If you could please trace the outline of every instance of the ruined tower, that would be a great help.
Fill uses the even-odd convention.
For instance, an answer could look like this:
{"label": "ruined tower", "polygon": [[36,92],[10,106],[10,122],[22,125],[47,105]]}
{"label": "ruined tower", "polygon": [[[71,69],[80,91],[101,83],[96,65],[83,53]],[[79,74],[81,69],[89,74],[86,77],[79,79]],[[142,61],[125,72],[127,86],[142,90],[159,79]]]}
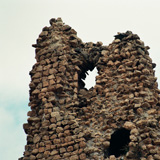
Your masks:
{"label": "ruined tower", "polygon": [[[115,36],[115,40],[107,46],[103,46],[101,42],[93,43],[83,43],[81,39],[77,37],[76,31],[69,26],[64,24],[60,18],[56,19],[50,19],[50,27],[44,27],[37,40],[37,44],[32,45],[36,48],[36,63],[30,73],[31,77],[30,90],[30,101],[29,105],[32,109],[28,113],[28,123],[24,124],[24,129],[27,136],[27,143],[25,147],[24,156],[19,160],[117,160],[160,160],[160,92],[153,69],[155,65],[149,56],[148,46],[144,46],[144,44],[137,35],[129,31],[125,33],[119,33]],[[87,91],[84,81],[88,70],[92,71],[96,67],[98,71],[98,76],[96,76],[96,85]]]}

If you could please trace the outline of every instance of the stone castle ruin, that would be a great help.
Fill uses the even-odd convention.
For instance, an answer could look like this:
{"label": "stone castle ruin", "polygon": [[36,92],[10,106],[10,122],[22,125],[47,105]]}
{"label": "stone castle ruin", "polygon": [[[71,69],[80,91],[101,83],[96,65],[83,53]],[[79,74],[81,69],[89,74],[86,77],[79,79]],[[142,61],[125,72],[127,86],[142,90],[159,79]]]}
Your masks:
{"label": "stone castle ruin", "polygon": [[[27,136],[27,143],[25,146],[24,156],[18,160],[160,160],[160,91],[158,88],[157,79],[154,74],[155,65],[149,56],[148,46],[144,46],[144,44],[137,35],[129,31],[125,33],[119,33],[115,36],[115,40],[107,46],[103,46],[101,42],[93,43],[83,43],[81,39],[77,37],[77,34],[75,30],[62,22],[61,18],[50,20],[51,27],[44,27],[37,40],[37,44],[32,45],[36,48],[36,63],[30,73],[31,77],[30,90],[30,100],[29,105],[32,109],[28,113],[28,123],[24,124],[23,127]],[[95,86],[88,90],[85,86],[84,80],[88,70],[92,71],[96,66],[98,73]]]}

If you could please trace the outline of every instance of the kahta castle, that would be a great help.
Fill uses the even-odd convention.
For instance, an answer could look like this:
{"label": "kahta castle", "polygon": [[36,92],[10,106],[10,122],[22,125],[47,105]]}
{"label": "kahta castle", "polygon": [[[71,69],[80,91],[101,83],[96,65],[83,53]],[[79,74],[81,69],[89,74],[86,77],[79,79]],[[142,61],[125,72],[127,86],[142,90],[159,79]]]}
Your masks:
{"label": "kahta castle", "polygon": [[[27,141],[25,147],[24,156],[18,160],[160,160],[160,91],[158,88],[157,80],[154,69],[156,65],[153,63],[148,51],[149,47],[144,45],[144,41],[140,40],[139,36],[129,31],[125,33],[118,33],[112,43],[107,46],[103,46],[102,42],[93,43],[91,42],[85,43],[77,36],[77,32],[68,25],[64,24],[60,17],[56,19],[50,19],[50,27],[44,27],[37,40],[37,44],[34,44],[36,55],[36,62],[30,72],[31,80],[30,85],[30,100],[29,105],[31,109],[28,113],[28,122],[23,125],[24,130],[27,135]],[[85,88],[84,80],[88,70],[92,71],[96,67],[98,71],[98,76],[96,76],[96,84],[89,90]]]}

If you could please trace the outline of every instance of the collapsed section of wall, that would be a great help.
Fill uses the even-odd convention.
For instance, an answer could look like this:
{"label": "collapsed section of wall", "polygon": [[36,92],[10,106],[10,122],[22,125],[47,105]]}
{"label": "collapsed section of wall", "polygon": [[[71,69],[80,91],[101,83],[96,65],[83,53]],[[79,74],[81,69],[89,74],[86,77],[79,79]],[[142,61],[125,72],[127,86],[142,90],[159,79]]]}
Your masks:
{"label": "collapsed section of wall", "polygon": [[[76,31],[69,26],[64,24],[60,18],[50,20],[51,27],[44,27],[42,32],[37,40],[37,44],[33,45],[36,49],[36,58],[37,62],[30,73],[31,77],[30,90],[30,101],[29,105],[32,109],[28,113],[28,123],[24,124],[24,129],[27,135],[27,144],[25,147],[24,157],[19,158],[23,160],[59,160],[82,160],[89,159],[102,160],[107,159],[114,160],[118,159],[151,160],[151,159],[160,160],[160,129],[159,125],[160,121],[160,111],[159,107],[160,103],[159,91],[153,69],[155,66],[150,57],[148,51],[149,47],[145,46],[138,36],[129,31],[125,33],[120,33],[115,36],[115,40],[108,46],[103,46],[101,42],[93,43],[83,43],[81,39],[77,37]],[[96,78],[96,85],[88,91],[85,87],[84,81],[88,69],[92,71],[96,66],[98,70],[98,75]]]}

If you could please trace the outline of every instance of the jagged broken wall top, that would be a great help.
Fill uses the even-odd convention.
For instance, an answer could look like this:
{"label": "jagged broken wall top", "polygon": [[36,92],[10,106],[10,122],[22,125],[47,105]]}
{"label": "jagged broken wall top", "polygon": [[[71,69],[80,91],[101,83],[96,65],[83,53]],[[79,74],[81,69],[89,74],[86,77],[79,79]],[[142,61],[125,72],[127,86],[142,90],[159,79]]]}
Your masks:
{"label": "jagged broken wall top", "polygon": [[[76,31],[69,26],[64,24],[60,18],[50,20],[51,27],[44,27],[37,40],[37,44],[33,45],[36,49],[36,63],[30,73],[31,77],[30,90],[30,101],[29,105],[32,109],[28,113],[28,123],[24,124],[24,129],[27,135],[27,142],[25,149],[23,160],[33,160],[37,159],[42,160],[54,160],[63,159],[67,160],[104,159],[122,159],[160,160],[160,129],[159,125],[160,121],[160,108],[159,110],[160,100],[158,86],[153,69],[155,66],[150,57],[148,51],[149,47],[145,46],[138,36],[129,31],[125,33],[119,33],[115,36],[115,40],[107,46],[103,46],[101,42],[93,43],[83,43],[81,39],[77,37]],[[84,80],[88,69],[92,71],[96,66],[99,74],[96,77],[96,85],[88,90],[85,87]],[[126,151],[121,151],[124,147]]]}

